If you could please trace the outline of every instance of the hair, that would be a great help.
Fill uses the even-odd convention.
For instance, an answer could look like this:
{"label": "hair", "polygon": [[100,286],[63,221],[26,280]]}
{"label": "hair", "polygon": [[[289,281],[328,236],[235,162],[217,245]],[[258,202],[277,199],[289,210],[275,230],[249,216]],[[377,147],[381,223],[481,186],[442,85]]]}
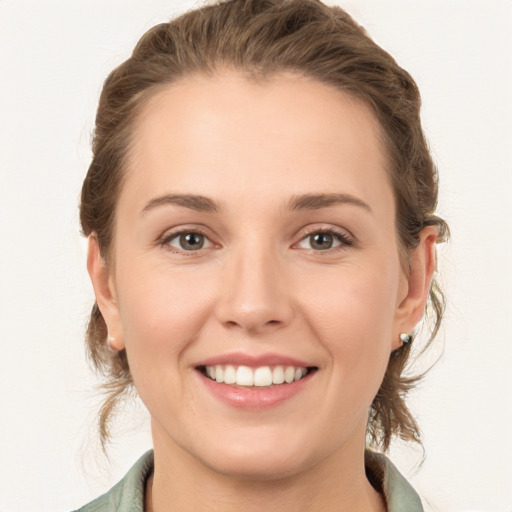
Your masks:
{"label": "hair", "polygon": [[[99,103],[92,146],[93,156],[81,193],[80,216],[83,234],[97,237],[102,257],[109,264],[117,201],[122,185],[134,123],[147,100],[163,87],[191,74],[210,74],[230,68],[260,79],[286,72],[292,72],[335,87],[360,100],[371,109],[380,123],[396,205],[396,229],[403,265],[407,267],[407,253],[418,245],[421,230],[427,226],[437,226],[440,242],[449,235],[445,221],[435,215],[438,190],[438,176],[420,122],[420,93],[413,79],[389,54],[376,44],[342,8],[325,6],[320,0],[228,0],[208,4],[165,23],[156,25],[144,34],[128,59],[110,73],[104,84]],[[406,395],[422,376],[404,375],[412,351],[410,342],[391,354],[383,382],[371,405],[366,436],[372,446],[387,450],[393,436],[420,443],[420,430],[405,402]],[[109,439],[109,422],[122,398],[131,391],[133,382],[126,353],[111,350],[106,342],[107,327],[96,302],[92,309],[86,335],[87,350],[94,366],[104,379],[103,386],[106,396],[99,415],[99,431],[103,448]],[[431,324],[427,347],[438,332],[444,309],[444,297],[435,279],[430,290],[426,314]]]}

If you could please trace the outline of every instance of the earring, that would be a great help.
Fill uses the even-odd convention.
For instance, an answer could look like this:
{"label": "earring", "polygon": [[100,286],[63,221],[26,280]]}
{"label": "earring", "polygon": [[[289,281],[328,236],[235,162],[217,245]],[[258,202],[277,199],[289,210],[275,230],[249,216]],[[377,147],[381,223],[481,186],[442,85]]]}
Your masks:
{"label": "earring", "polygon": [[115,342],[115,337],[114,337],[109,334],[107,336],[107,343],[109,347],[111,350],[115,350],[112,346],[112,342]]}
{"label": "earring", "polygon": [[400,339],[402,342],[402,346],[409,344],[412,340],[412,335],[408,333],[401,333],[400,335]]}

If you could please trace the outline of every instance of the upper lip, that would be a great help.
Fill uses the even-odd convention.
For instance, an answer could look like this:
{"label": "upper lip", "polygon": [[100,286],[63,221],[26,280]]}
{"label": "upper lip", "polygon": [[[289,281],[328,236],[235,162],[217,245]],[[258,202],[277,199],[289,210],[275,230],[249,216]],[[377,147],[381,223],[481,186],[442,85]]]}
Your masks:
{"label": "upper lip", "polygon": [[303,367],[304,368],[311,367],[314,366],[298,359],[283,355],[269,353],[258,355],[252,355],[236,352],[238,353],[228,353],[208,358],[199,362],[194,366],[198,367],[203,366],[228,365],[253,367],[272,366],[276,366],[280,365],[285,366]]}

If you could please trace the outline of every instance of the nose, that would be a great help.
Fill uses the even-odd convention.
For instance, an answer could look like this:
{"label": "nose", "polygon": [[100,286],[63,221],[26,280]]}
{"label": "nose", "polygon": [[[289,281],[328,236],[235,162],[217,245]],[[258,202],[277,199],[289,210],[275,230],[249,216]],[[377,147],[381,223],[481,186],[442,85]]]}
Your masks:
{"label": "nose", "polygon": [[221,298],[217,303],[216,312],[217,319],[227,328],[244,330],[251,335],[259,335],[271,333],[290,324],[294,314],[294,309],[291,294],[291,284],[283,264],[267,246],[267,250],[252,250],[240,251],[226,262],[225,278],[222,283]]}

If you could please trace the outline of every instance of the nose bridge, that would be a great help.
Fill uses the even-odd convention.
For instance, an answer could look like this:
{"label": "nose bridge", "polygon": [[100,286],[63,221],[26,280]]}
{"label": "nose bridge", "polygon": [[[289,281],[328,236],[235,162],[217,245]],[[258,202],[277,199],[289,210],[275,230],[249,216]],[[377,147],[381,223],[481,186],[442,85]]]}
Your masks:
{"label": "nose bridge", "polygon": [[222,297],[218,309],[219,320],[226,326],[237,326],[254,333],[273,330],[289,323],[293,315],[293,309],[290,297],[285,283],[286,279],[282,262],[275,248],[269,240],[262,241],[254,237],[248,239],[234,247],[226,263],[227,267],[225,272],[228,277],[223,283]]}

